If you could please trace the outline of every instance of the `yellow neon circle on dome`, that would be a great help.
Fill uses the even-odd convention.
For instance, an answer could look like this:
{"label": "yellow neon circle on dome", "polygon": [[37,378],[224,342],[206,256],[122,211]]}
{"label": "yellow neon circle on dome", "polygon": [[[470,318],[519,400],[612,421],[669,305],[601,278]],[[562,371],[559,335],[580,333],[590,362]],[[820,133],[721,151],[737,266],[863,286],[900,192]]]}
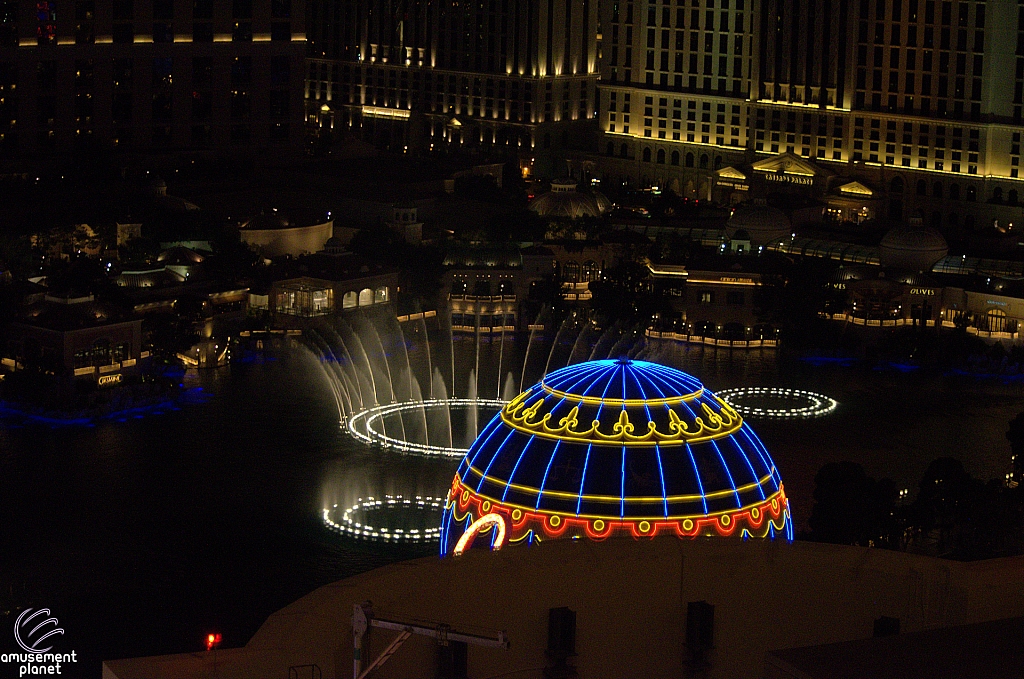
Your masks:
{"label": "yellow neon circle on dome", "polygon": [[751,515],[753,519],[757,520],[760,516],[760,511],[757,507],[753,507],[751,511]]}
{"label": "yellow neon circle on dome", "polygon": [[694,525],[692,519],[686,519],[682,522],[682,526],[685,531],[689,531],[692,530]]}
{"label": "yellow neon circle on dome", "polygon": [[485,513],[489,512],[491,507],[491,503],[490,502],[485,500],[482,504],[481,506],[481,510]]}
{"label": "yellow neon circle on dome", "polygon": [[599,532],[604,530],[605,526],[605,521],[598,519],[593,522],[593,529]]}
{"label": "yellow neon circle on dome", "polygon": [[557,515],[553,515],[549,517],[549,524],[553,527],[558,527],[561,522],[561,518]]}
{"label": "yellow neon circle on dome", "polygon": [[647,521],[641,521],[638,526],[640,532],[645,533],[649,532],[651,527],[650,523]]}
{"label": "yellow neon circle on dome", "polygon": [[462,502],[464,503],[468,502],[470,496],[470,492],[468,490],[464,490],[462,494]]}
{"label": "yellow neon circle on dome", "polygon": [[726,526],[730,525],[731,521],[731,517],[727,514],[720,516],[720,521],[721,525]]}
{"label": "yellow neon circle on dome", "polygon": [[522,512],[520,509],[516,508],[517,509],[513,509],[511,516],[514,521],[518,521],[520,520],[522,516]]}

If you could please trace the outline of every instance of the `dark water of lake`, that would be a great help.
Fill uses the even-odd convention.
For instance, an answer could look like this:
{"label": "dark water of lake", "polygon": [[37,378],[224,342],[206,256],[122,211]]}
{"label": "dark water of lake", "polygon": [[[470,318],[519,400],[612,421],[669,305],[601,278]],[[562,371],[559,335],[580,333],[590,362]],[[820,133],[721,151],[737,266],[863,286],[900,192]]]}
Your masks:
{"label": "dark water of lake", "polygon": [[[205,397],[173,411],[86,427],[0,426],[0,614],[18,605],[49,608],[66,631],[53,650],[77,650],[80,660],[75,676],[98,678],[101,659],[200,650],[207,631],[222,632],[225,646],[243,645],[268,615],[320,585],[402,559],[434,553],[432,546],[400,547],[355,542],[324,530],[319,516],[324,505],[385,492],[443,496],[458,460],[433,460],[373,451],[347,437],[339,428],[337,408],[321,367],[306,351],[299,349],[249,357],[226,368],[186,377]],[[694,374],[713,390],[742,385],[794,386],[826,393],[842,403],[834,415],[820,420],[753,424],[774,457],[789,491],[798,525],[809,515],[814,472],[827,461],[850,459],[911,489],[931,459],[947,454],[960,458],[978,478],[1001,477],[1010,463],[1005,424],[1024,407],[1024,390],[1019,383],[799,362],[781,362],[773,352],[738,353],[665,343],[642,354]],[[470,369],[480,366],[479,395],[494,396],[511,374],[518,388],[525,347],[490,341],[477,348],[470,339],[455,343],[456,395],[467,394]],[[548,346],[532,348],[525,382],[535,381],[543,370]],[[0,653],[17,650],[9,631],[14,621],[9,613],[0,618]],[[408,342],[412,362],[422,361],[423,346]],[[449,373],[452,364],[433,357]],[[550,368],[561,367],[557,351]]]}

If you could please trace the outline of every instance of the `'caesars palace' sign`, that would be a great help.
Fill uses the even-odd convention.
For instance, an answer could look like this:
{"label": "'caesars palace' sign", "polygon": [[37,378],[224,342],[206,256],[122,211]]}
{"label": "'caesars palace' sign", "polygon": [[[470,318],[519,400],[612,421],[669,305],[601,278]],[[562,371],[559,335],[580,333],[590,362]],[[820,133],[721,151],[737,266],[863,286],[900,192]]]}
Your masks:
{"label": "'caesars palace' sign", "polygon": [[773,173],[769,173],[765,175],[766,181],[773,182],[788,183],[802,185],[813,185],[813,177],[804,175],[781,174]]}

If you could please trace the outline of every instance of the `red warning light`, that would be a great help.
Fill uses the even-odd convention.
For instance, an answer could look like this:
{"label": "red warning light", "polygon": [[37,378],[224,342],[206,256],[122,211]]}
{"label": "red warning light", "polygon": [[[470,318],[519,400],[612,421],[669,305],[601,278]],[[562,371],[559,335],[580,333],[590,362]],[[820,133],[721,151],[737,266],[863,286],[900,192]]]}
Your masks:
{"label": "red warning light", "polygon": [[212,633],[207,635],[206,642],[207,650],[211,650],[220,644],[223,636],[219,633]]}

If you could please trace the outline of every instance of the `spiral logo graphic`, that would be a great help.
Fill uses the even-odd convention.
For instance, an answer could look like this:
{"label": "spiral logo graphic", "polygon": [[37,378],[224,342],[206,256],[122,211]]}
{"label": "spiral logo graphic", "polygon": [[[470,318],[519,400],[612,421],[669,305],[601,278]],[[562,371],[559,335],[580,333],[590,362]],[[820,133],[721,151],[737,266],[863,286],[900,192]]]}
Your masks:
{"label": "spiral logo graphic", "polygon": [[50,637],[58,634],[63,635],[65,630],[58,627],[58,620],[50,615],[50,609],[39,609],[34,612],[30,607],[20,614],[16,620],[14,628],[14,638],[21,648],[30,653],[42,653],[50,650],[53,647],[39,648],[40,644]]}

